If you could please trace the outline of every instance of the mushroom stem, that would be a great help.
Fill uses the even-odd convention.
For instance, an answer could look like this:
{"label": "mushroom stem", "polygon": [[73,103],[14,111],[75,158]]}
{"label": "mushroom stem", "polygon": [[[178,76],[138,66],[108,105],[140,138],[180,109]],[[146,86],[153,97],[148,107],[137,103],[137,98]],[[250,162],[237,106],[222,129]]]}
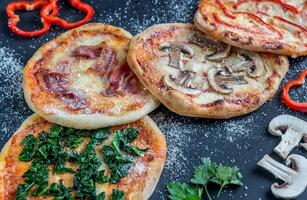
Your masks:
{"label": "mushroom stem", "polygon": [[286,132],[282,137],[282,139],[278,146],[277,145],[274,149],[274,151],[278,154],[284,159],[288,158],[287,157],[294,148],[298,146],[303,136],[303,133],[300,132],[290,127],[289,127]]}
{"label": "mushroom stem", "polygon": [[[275,147],[274,151],[283,158],[285,159],[295,147],[299,146],[300,142],[302,138],[307,136],[307,122],[304,121],[296,117],[289,115],[281,115],[276,117],[270,122],[269,127],[269,131],[272,135],[281,137],[281,141],[277,147]],[[301,144],[301,146],[305,148],[307,151],[307,144],[305,143]]]}
{"label": "mushroom stem", "polygon": [[284,181],[287,183],[291,183],[292,182],[291,178],[293,173],[295,173],[295,171],[276,161],[271,158],[270,156],[266,155],[265,154],[264,158],[257,163],[260,166],[272,173],[275,177]]}

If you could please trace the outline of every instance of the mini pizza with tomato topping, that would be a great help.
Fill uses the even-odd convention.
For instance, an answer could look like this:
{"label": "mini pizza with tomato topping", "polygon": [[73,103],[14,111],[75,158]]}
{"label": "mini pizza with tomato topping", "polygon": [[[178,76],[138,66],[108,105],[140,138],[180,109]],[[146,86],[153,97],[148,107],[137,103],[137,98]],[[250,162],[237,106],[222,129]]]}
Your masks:
{"label": "mini pizza with tomato topping", "polygon": [[142,86],[133,72],[129,67],[126,60],[127,53],[132,35],[123,29],[103,24],[95,23],[85,25],[67,32],[42,46],[28,62],[24,70],[24,79],[23,83],[25,98],[31,109],[47,120],[64,126],[82,129],[92,129],[127,123],[138,120],[156,108],[160,103]]}
{"label": "mini pizza with tomato topping", "polygon": [[166,157],[166,144],[164,136],[153,121],[147,116],[135,122],[123,125],[93,130],[79,130],[50,123],[36,114],[26,120],[2,149],[0,157],[0,198],[8,200],[19,199],[94,199],[102,200],[107,199],[146,200],[151,196],[158,182]]}
{"label": "mini pizza with tomato topping", "polygon": [[214,38],[222,41],[231,45],[246,49],[253,51],[265,52],[269,52],[278,54],[287,55],[294,57],[307,55],[307,4],[305,0],[294,1],[274,0],[201,0],[195,18],[195,24],[199,29]]}
{"label": "mini pizza with tomato topping", "polygon": [[288,61],[287,57],[265,53],[256,53],[236,48],[222,42],[210,38],[190,24],[163,24],[154,26],[139,34],[132,40],[128,56],[128,62],[142,83],[166,106],[171,110],[179,114],[193,117],[216,118],[228,118],[245,114],[256,110],[275,94],[280,84],[288,69]]}

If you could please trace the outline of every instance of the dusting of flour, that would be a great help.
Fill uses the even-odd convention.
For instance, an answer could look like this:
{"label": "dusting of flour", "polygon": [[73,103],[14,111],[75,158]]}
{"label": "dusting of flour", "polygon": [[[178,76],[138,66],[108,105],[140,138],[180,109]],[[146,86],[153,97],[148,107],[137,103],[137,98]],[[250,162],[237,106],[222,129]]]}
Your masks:
{"label": "dusting of flour", "polygon": [[25,119],[24,113],[27,112],[28,108],[25,104],[23,100],[22,83],[22,74],[23,66],[20,55],[17,54],[14,49],[11,49],[7,47],[0,47],[0,109],[1,107],[0,117],[1,121],[0,126],[0,140],[7,140],[10,135],[18,128],[20,123]]}

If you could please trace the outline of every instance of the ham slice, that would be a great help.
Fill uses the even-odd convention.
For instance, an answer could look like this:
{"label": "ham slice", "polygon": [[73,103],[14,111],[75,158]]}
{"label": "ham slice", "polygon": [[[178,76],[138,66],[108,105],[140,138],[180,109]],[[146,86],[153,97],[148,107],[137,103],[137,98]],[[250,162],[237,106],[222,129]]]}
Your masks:
{"label": "ham slice", "polygon": [[98,46],[89,46],[83,45],[78,47],[73,51],[72,55],[75,57],[94,58],[95,58],[99,57],[102,47]]}
{"label": "ham slice", "polygon": [[49,72],[49,70],[44,70],[42,73],[44,85],[46,89],[55,94],[57,94],[61,93],[65,91],[65,87],[67,87],[68,81],[65,75],[65,74],[58,72]]}
{"label": "ham slice", "polygon": [[119,95],[123,95],[127,93],[131,93],[133,94],[137,93],[137,86],[138,80],[128,65],[126,61],[120,64],[117,59],[117,55],[115,50],[109,47],[103,42],[102,45],[92,46],[83,46],[77,47],[74,51],[74,56],[88,58],[86,59],[93,58],[97,58],[97,62],[95,63],[94,67],[89,68],[89,71],[92,71],[96,73],[101,77],[105,78],[109,80],[109,87],[101,94],[109,96]]}
{"label": "ham slice", "polygon": [[74,90],[68,89],[69,81],[66,74],[59,72],[50,72],[49,70],[45,69],[45,70],[38,72],[37,75],[39,83],[43,88],[51,93],[60,97],[61,101],[65,103],[69,109],[73,110],[77,110],[86,108],[87,104],[86,99],[84,93],[78,90]]}

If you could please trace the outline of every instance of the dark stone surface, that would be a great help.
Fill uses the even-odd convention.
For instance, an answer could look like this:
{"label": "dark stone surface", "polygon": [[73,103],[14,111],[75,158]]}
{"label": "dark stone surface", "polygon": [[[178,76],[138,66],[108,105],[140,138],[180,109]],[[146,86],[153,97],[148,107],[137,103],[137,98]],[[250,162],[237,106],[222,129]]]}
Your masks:
{"label": "dark stone surface", "polygon": [[[222,195],[219,199],[223,200],[232,199],[248,199],[257,200],[274,199],[270,191],[270,185],[275,181],[272,175],[257,167],[256,163],[266,154],[270,154],[276,159],[283,161],[271,151],[279,143],[280,139],[269,135],[267,128],[269,121],[276,116],[282,114],[290,114],[307,120],[306,114],[294,112],[285,107],[280,98],[280,89],[274,98],[254,113],[229,120],[217,120],[197,119],[182,117],[172,113],[162,106],[150,115],[166,135],[168,146],[168,159],[156,191],[151,198],[153,200],[166,199],[165,184],[169,181],[188,181],[192,174],[194,166],[204,157],[210,157],[213,161],[230,165],[237,165],[241,170],[244,177],[245,187],[233,187]],[[11,34],[7,26],[7,18],[4,10],[9,0],[2,0],[0,7],[0,127],[1,132],[0,143],[2,147],[10,136],[31,113],[24,100],[21,87],[22,69],[26,62],[41,45],[65,30],[55,26],[46,36],[34,39],[23,39]],[[123,27],[135,34],[154,24],[172,22],[192,22],[193,14],[197,6],[197,0],[115,0],[93,0],[89,2],[95,6],[96,14],[92,22],[104,22]],[[291,63],[289,72],[282,83],[294,78],[303,70],[307,68],[307,58],[290,59]],[[29,28],[32,23],[39,24],[38,18],[32,19],[33,15],[22,13],[22,27]],[[306,101],[307,95],[306,85],[291,92],[294,98]],[[80,18],[80,13],[67,9],[68,4],[64,3],[62,15],[72,20]],[[307,157],[307,153],[299,149],[295,149],[294,153],[298,153]],[[307,192],[298,199],[307,199]],[[34,12],[37,17],[39,12]],[[215,186],[211,190],[216,191]]]}

